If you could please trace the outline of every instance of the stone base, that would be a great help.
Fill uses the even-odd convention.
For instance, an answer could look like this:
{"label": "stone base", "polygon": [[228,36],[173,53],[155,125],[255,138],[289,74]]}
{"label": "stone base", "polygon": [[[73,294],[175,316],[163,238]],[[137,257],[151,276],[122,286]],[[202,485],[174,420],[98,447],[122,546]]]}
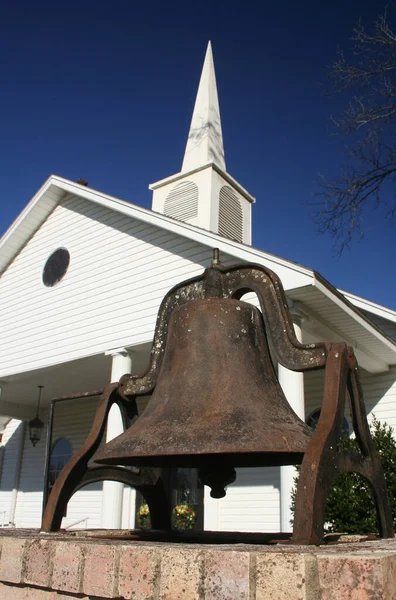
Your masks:
{"label": "stone base", "polygon": [[63,600],[77,598],[152,600],[396,600],[396,540],[378,540],[317,547],[297,546],[282,544],[269,546],[248,544],[220,545],[133,541],[122,539],[109,539],[66,533],[44,535],[32,530],[2,530],[0,534],[0,600]]}

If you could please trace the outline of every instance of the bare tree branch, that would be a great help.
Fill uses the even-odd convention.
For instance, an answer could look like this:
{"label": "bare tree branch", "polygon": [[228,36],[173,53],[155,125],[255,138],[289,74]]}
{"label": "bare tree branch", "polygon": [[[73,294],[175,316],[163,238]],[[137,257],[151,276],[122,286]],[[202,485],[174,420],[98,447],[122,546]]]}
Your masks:
{"label": "bare tree branch", "polygon": [[329,181],[323,177],[320,178],[321,191],[318,195],[321,199],[316,205],[316,220],[320,231],[333,237],[336,248],[340,254],[356,235],[364,235],[363,216],[371,204],[378,205],[383,204],[386,208],[386,216],[394,217],[396,210],[395,193],[390,199],[386,182],[390,182],[395,190],[396,176],[396,146],[395,142],[396,108],[396,33],[390,25],[387,10],[376,20],[372,34],[368,33],[361,22],[354,28],[352,39],[353,43],[352,54],[347,58],[342,52],[330,69],[329,75],[332,94],[349,94],[348,106],[339,118],[330,117],[337,133],[349,137],[351,143],[347,145],[347,165],[342,169],[339,177],[334,181]]}

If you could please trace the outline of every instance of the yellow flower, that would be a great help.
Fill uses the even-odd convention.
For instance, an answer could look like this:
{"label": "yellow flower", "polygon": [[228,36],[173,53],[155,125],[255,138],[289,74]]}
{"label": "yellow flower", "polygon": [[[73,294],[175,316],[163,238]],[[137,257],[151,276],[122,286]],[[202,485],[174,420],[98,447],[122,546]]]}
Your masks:
{"label": "yellow flower", "polygon": [[147,516],[149,513],[149,508],[147,504],[144,504],[140,506],[139,511],[139,515],[142,516]]}
{"label": "yellow flower", "polygon": [[188,519],[192,520],[195,518],[196,514],[194,509],[190,506],[184,504],[182,505],[176,505],[174,509],[176,513],[178,516],[182,516],[186,515]]}

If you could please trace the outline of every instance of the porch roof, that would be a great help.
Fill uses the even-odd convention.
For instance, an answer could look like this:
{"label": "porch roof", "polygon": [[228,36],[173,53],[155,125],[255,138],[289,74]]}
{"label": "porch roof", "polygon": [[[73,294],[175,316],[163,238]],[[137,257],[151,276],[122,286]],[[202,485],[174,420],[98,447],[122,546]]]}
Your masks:
{"label": "porch roof", "polygon": [[362,312],[355,306],[339,291],[318,273],[314,272],[313,284],[288,291],[288,296],[299,303],[300,308],[306,317],[304,327],[311,337],[312,341],[318,341],[321,336],[327,341],[343,340],[353,347],[360,365],[370,373],[379,373],[389,370],[389,366],[396,364],[396,343],[380,329]]}

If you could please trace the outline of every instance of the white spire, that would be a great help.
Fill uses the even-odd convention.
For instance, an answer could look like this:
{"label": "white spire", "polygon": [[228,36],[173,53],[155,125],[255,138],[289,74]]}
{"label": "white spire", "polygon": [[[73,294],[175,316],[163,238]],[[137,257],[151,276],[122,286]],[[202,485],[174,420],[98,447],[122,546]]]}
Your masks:
{"label": "white spire", "polygon": [[220,115],[211,44],[209,42],[201,75],[181,172],[150,185],[149,188],[153,191],[152,210],[167,216],[222,235],[245,244],[251,244],[251,205],[255,200],[241,185],[226,172]]}
{"label": "white spire", "polygon": [[188,172],[212,162],[225,171],[226,169],[218,97],[211,43],[209,40],[200,80],[185,152],[182,168],[182,172]]}

